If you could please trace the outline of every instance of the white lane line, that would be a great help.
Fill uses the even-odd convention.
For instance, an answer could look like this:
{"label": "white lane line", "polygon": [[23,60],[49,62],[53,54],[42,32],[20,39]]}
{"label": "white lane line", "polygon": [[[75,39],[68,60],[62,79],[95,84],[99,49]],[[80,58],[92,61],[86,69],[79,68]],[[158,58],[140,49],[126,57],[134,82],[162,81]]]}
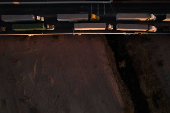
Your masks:
{"label": "white lane line", "polygon": [[99,3],[98,5],[98,12],[97,12],[99,16]]}
{"label": "white lane line", "polygon": [[92,3],[91,5],[91,15],[92,13]]}
{"label": "white lane line", "polygon": [[105,14],[105,3],[104,5],[104,16]]}

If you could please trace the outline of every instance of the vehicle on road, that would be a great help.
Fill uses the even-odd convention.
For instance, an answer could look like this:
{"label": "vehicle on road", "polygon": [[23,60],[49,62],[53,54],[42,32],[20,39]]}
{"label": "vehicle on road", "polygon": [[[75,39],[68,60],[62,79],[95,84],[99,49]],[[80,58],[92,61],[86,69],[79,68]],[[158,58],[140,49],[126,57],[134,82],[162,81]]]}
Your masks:
{"label": "vehicle on road", "polygon": [[0,32],[6,31],[6,27],[0,27]]}
{"label": "vehicle on road", "polygon": [[157,30],[158,29],[154,26],[150,25],[134,24],[117,24],[116,26],[116,30],[121,31],[138,31],[151,32],[156,32]]}
{"label": "vehicle on road", "polygon": [[152,14],[138,13],[118,13],[116,16],[116,20],[119,21],[119,20],[126,21],[152,21],[156,20],[156,16]]}
{"label": "vehicle on road", "polygon": [[74,23],[74,30],[106,30],[106,23]]}
{"label": "vehicle on road", "polygon": [[100,17],[94,14],[88,15],[90,14],[57,14],[57,20],[60,21],[76,22],[79,21],[99,21],[100,19]]}
{"label": "vehicle on road", "polygon": [[14,22],[27,21],[37,21],[35,20],[40,21],[44,21],[44,17],[37,16],[31,15],[1,15],[1,20],[7,22]]}
{"label": "vehicle on road", "polygon": [[48,23],[46,28],[44,25],[44,23],[38,23],[34,24],[14,24],[12,25],[12,29],[15,31],[23,31],[36,30],[54,30],[55,28],[55,26],[53,25],[49,25]]}
{"label": "vehicle on road", "polygon": [[55,26],[53,25],[47,24],[47,29],[45,30],[54,30],[55,28]]}
{"label": "vehicle on road", "polygon": [[109,24],[108,26],[108,30],[113,30],[113,25]]}
{"label": "vehicle on road", "polygon": [[170,21],[170,14],[166,14],[166,18],[162,21]]}

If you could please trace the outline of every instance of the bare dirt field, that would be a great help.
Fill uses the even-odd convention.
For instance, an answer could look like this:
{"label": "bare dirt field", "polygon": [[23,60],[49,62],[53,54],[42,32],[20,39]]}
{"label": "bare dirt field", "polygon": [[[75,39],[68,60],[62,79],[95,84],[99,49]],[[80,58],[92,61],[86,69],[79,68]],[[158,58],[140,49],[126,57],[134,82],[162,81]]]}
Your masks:
{"label": "bare dirt field", "polygon": [[50,2],[63,1],[110,1],[108,0],[0,0],[0,2]]}
{"label": "bare dirt field", "polygon": [[112,0],[115,1],[124,1],[129,2],[127,1],[131,2],[135,1],[133,2],[143,2],[141,1],[150,2],[148,1],[152,2],[156,2],[154,1],[160,2],[158,1],[163,2],[168,2],[170,0]]}
{"label": "bare dirt field", "polygon": [[170,35],[146,35],[138,36],[140,35],[137,35],[133,36],[124,36],[123,39],[127,50],[137,74],[140,81],[140,86],[143,92],[146,96],[147,101],[149,105],[149,108],[152,113],[169,113],[170,109],[170,103],[169,105],[170,99],[170,58],[170,49],[169,51],[170,45]]}
{"label": "bare dirt field", "polygon": [[[88,36],[90,35],[78,36],[67,35],[65,36],[60,36],[54,40],[53,36],[37,36],[29,38],[23,40],[24,37],[14,36],[4,37],[0,37],[0,106],[0,113],[122,113],[125,107],[122,96],[119,89],[121,87],[118,85],[119,81],[114,76],[118,76],[117,69],[110,68],[109,62],[107,56],[105,45],[102,40],[103,35],[98,35]],[[129,96],[125,94],[127,97]]]}

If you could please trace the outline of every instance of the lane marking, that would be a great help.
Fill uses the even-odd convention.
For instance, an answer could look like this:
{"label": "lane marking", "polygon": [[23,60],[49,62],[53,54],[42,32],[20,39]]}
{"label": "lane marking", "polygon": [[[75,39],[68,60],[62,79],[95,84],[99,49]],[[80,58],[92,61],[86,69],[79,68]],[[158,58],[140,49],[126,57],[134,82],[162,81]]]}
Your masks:
{"label": "lane marking", "polygon": [[105,3],[104,5],[104,16],[105,14]]}
{"label": "lane marking", "polygon": [[98,6],[98,10],[97,14],[99,15],[99,3]]}
{"label": "lane marking", "polygon": [[92,3],[91,5],[91,15],[92,13]]}
{"label": "lane marking", "polygon": [[115,14],[114,11],[114,10],[111,4],[110,5],[110,6],[112,10],[113,14]]}

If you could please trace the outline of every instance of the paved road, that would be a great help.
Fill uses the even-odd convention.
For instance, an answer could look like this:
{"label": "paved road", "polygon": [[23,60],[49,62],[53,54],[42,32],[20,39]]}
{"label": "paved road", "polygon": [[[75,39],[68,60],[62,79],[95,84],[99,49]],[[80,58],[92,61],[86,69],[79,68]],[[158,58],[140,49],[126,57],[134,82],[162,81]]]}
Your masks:
{"label": "paved road", "polygon": [[170,4],[166,4],[164,3],[157,5],[159,4],[134,4],[136,3],[130,4],[123,4],[118,3],[116,4],[62,4],[44,5],[0,5],[0,13],[3,14],[34,14],[53,14],[66,13],[64,14],[73,13],[83,13],[81,12],[93,13],[101,15],[107,14],[111,14],[123,12],[129,13],[131,12],[152,13],[170,13],[170,8],[169,6]]}
{"label": "paved road", "polygon": [[[45,24],[54,24],[56,27],[55,31],[39,31],[19,32],[16,33],[20,33],[40,33],[38,34],[47,33],[73,33],[73,27],[74,27],[73,23],[65,22],[60,23],[59,21],[58,23],[56,19],[58,14],[84,13],[95,14],[100,15],[101,19],[99,22],[110,24],[114,24],[115,28],[117,23],[128,23],[145,24],[149,24],[154,25],[159,28],[160,30],[162,26],[170,26],[170,23],[165,22],[161,22],[165,17],[165,13],[170,13],[170,9],[169,4],[167,4],[163,3],[159,5],[157,4],[138,4],[132,3],[134,4],[128,4],[119,3],[115,4],[62,4],[42,5],[0,5],[0,14],[29,14],[40,15],[45,17]],[[127,22],[116,22],[115,18],[117,13],[136,13],[134,12],[145,13],[152,13],[156,15],[158,19],[154,22]],[[11,31],[11,23],[6,23],[1,21],[1,26],[6,26],[9,32],[5,32],[8,33],[15,33],[17,32]]]}
{"label": "paved road", "polygon": [[[93,13],[98,14],[99,12],[99,15],[103,15],[105,11],[106,14],[110,14],[109,10],[112,10],[109,8],[111,7],[107,5],[109,4],[57,4],[53,5],[0,5],[0,13],[3,14],[61,14],[66,13],[64,14],[79,13],[90,13],[88,14]],[[106,10],[104,10],[104,7],[105,7]]]}
{"label": "paved road", "polygon": [[[0,21],[1,26],[7,27],[6,32],[1,32],[1,34],[41,34],[58,33],[71,33],[76,32],[78,31],[74,31],[74,22],[58,22],[57,20],[57,16],[55,15],[40,15],[45,17],[45,21],[42,23],[45,23],[45,27],[47,23],[48,24],[55,25],[55,30],[53,31],[22,31],[18,32],[18,31],[16,32],[12,30],[12,26],[13,22],[12,23]],[[114,30],[110,31],[109,30],[101,31],[93,31],[91,32],[101,33],[99,32],[104,33],[121,33],[120,31],[116,31],[116,29],[115,29],[117,24],[119,23],[128,24],[140,24],[153,25],[157,27],[158,31],[158,32],[162,32],[162,30],[160,30],[164,27],[162,26],[170,26],[170,23],[168,22],[164,22],[160,20],[159,19],[163,15],[157,15],[158,19],[158,20],[156,21],[144,21],[146,22],[138,21],[116,21],[115,18],[116,15],[108,15],[110,16],[106,15],[108,16],[101,16],[101,20],[98,22],[101,23],[112,24],[114,26]],[[36,22],[24,22],[28,24],[31,23],[38,23]],[[85,22],[82,23],[89,23],[89,21]],[[85,31],[85,32],[89,32],[90,33],[89,31]]]}

